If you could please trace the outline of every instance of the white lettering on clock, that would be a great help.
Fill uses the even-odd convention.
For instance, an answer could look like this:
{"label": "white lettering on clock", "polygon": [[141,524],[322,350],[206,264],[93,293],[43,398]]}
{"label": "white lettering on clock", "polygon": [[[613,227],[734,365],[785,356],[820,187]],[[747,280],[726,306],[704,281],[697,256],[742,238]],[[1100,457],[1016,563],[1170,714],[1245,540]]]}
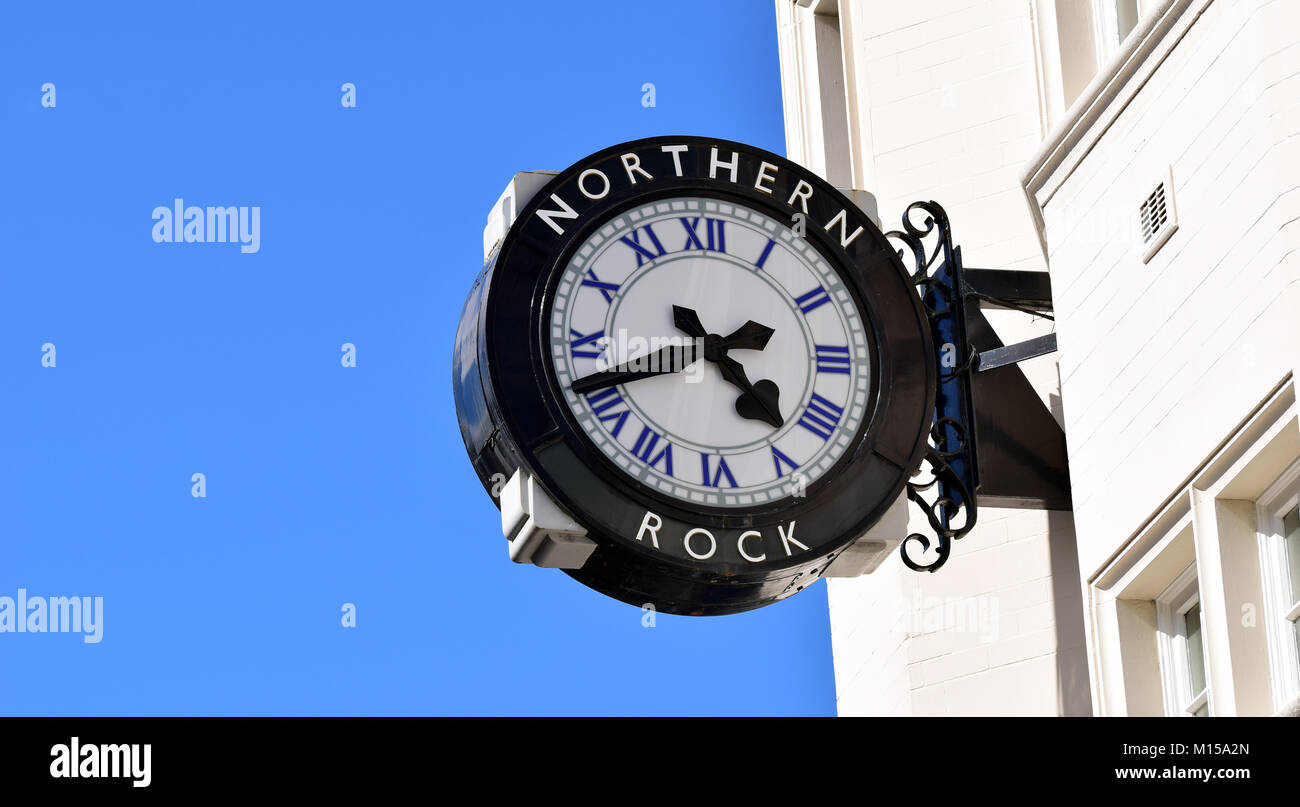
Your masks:
{"label": "white lettering on clock", "polygon": [[[717,543],[713,535],[707,530],[703,528],[694,528],[685,534],[683,541],[684,548],[689,555],[697,560],[706,560],[712,557],[716,553]],[[707,552],[702,554],[695,552],[692,547],[691,540],[694,535],[702,535],[708,538],[709,542],[709,548]]]}
{"label": "white lettering on clock", "polygon": [[653,180],[654,177],[642,168],[640,164],[639,156],[634,153],[626,153],[620,156],[620,157],[628,177],[631,184],[636,184],[637,180],[633,173],[638,173],[648,180]]}
{"label": "white lettering on clock", "polygon": [[808,214],[807,200],[812,196],[813,188],[805,180],[800,179],[786,204],[792,206],[797,198],[804,213]]}
{"label": "white lettering on clock", "polygon": [[789,532],[787,533],[784,525],[778,525],[778,531],[788,557],[793,554],[789,544],[793,544],[806,552],[810,548],[794,538],[794,531],[796,522],[791,521],[789,525]]}
{"label": "white lettering on clock", "polygon": [[[662,519],[651,511],[647,511],[644,517],[636,537],[637,542],[641,541],[646,532],[649,532],[653,546],[658,550],[659,544],[657,537],[657,533],[662,526]],[[653,525],[650,523],[653,519]]]}
{"label": "white lettering on clock", "polygon": [[760,532],[755,530],[750,530],[741,534],[737,541],[737,547],[740,555],[747,561],[756,563],[766,560],[766,554],[764,553],[757,556],[753,556],[748,553],[745,546],[745,539],[752,537],[756,537],[761,540],[762,536]]}
{"label": "white lettering on clock", "polygon": [[731,159],[728,163],[719,161],[718,156],[719,152],[717,147],[713,147],[711,153],[709,175],[710,179],[716,179],[718,168],[725,168],[729,170],[730,176],[730,181],[734,183],[737,181],[737,174],[739,163],[739,156],[737,152],[732,152]]}
{"label": "white lettering on clock", "polygon": [[671,154],[673,158],[676,176],[680,178],[683,174],[680,158],[681,153],[688,150],[688,145],[666,145],[661,147],[662,152]]}
{"label": "white lettering on clock", "polygon": [[[597,169],[587,169],[580,174],[578,181],[578,186],[583,195],[592,200],[598,200],[605,197],[610,191],[611,187],[609,178],[602,172]],[[603,184],[603,189],[598,193],[593,193],[587,189],[586,184],[587,179],[593,176],[599,177]]]}

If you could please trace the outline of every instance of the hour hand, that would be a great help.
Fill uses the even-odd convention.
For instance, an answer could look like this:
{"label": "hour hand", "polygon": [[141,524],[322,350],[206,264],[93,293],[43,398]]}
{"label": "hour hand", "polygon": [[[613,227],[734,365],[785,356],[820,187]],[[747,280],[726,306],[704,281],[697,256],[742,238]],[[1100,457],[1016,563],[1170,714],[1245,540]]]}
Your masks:
{"label": "hour hand", "polygon": [[630,360],[610,369],[590,374],[574,381],[570,387],[575,394],[585,394],[608,387],[628,382],[682,371],[699,358],[696,354],[693,343],[682,346],[668,346],[654,353],[644,355]]}
{"label": "hour hand", "polygon": [[[722,338],[717,347],[723,351],[731,349],[743,349],[762,350],[774,333],[773,329],[750,320],[728,336]],[[708,334],[695,310],[681,306],[673,305],[673,317],[675,326],[684,333],[695,338],[706,338]]]}
{"label": "hour hand", "polygon": [[721,346],[724,350],[739,349],[763,350],[774,333],[773,329],[750,320],[735,331],[722,339]]}
{"label": "hour hand", "polygon": [[767,423],[775,428],[780,428],[785,424],[779,410],[779,389],[775,383],[765,378],[751,384],[740,362],[725,356],[718,364],[724,379],[742,391],[735,403],[736,412],[746,419],[759,420]]}

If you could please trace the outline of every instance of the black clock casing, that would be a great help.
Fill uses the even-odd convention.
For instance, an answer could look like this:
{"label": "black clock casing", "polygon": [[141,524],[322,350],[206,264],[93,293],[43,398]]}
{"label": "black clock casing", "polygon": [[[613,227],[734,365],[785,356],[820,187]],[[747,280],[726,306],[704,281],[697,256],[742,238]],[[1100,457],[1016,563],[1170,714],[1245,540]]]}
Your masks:
{"label": "black clock casing", "polygon": [[[476,473],[489,494],[520,467],[535,477],[553,499],[585,527],[597,546],[583,568],[565,572],[591,588],[631,604],[676,614],[713,615],[740,612],[776,602],[812,584],[843,549],[881,518],[920,463],[931,421],[937,371],[926,315],[911,278],[883,234],[852,202],[815,174],[770,152],[727,140],[669,135],[616,145],[585,158],[551,180],[526,205],[474,283],[459,322],[453,362],[453,388],[463,439]],[[839,273],[860,311],[871,359],[867,414],[847,451],[830,470],[791,497],[742,509],[689,504],[637,483],[598,450],[578,427],[561,393],[547,352],[547,315],[560,273],[585,237],[622,212],[652,200],[685,196],[715,198],[792,224],[801,213],[806,239]],[[710,539],[717,551],[706,561],[696,560],[681,542],[694,529],[696,546]],[[660,520],[658,549],[637,537],[649,511]],[[743,560],[746,543],[765,548],[763,563]],[[718,160],[739,162],[735,170],[718,170]],[[627,170],[631,154],[641,174]],[[538,210],[561,211],[548,220]]]}

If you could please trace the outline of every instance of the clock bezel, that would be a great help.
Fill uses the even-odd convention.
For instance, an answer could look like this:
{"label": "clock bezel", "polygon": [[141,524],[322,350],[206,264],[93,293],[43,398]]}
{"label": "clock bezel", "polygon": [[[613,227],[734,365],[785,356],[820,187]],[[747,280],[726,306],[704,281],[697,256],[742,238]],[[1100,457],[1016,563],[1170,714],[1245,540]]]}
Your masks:
{"label": "clock bezel", "polygon": [[[485,488],[494,472],[509,475],[518,467],[534,475],[554,499],[586,527],[598,546],[584,568],[567,572],[590,587],[635,605],[651,602],[665,612],[708,614],[750,610],[794,593],[813,581],[841,549],[865,532],[901,494],[925,447],[937,374],[927,318],[911,279],[883,234],[854,204],[819,177],[775,154],[730,141],[685,136],[659,137],[616,145],[585,158],[552,179],[524,206],[482,279],[484,297],[473,319],[478,348],[476,360],[484,406],[480,417],[491,421],[491,429],[462,423],[468,447]],[[798,181],[813,188],[806,217],[807,237],[852,294],[867,331],[870,353],[868,405],[854,440],[830,470],[809,484],[806,497],[781,499],[748,509],[691,504],[634,483],[583,433],[556,382],[547,339],[554,289],[570,258],[596,228],[637,205],[669,197],[700,196],[754,209],[779,221],[790,220],[791,209],[781,204]],[[701,527],[729,536],[746,529],[765,530],[795,521],[808,550],[751,564],[731,556],[704,563],[633,540],[644,511],[658,513],[670,528]],[[576,190],[577,179],[592,168],[618,178],[623,168],[618,155],[637,153],[655,181],[617,184],[599,199],[587,199]],[[706,176],[709,148],[736,155],[743,177],[753,177],[761,160],[776,168],[769,195],[745,182]],[[553,208],[552,194],[560,194],[578,215],[557,235],[535,214],[545,204]],[[863,233],[846,248],[823,227],[842,211],[848,233],[861,226]],[[681,176],[673,176],[673,164],[658,146],[685,145]],[[491,433],[483,445],[471,445],[470,434]]]}

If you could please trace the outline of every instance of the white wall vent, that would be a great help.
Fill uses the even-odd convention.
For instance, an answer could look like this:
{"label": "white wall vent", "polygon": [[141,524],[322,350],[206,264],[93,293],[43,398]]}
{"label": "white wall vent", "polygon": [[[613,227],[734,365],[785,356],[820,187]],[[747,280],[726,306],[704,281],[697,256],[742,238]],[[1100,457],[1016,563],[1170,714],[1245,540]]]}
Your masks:
{"label": "white wall vent", "polygon": [[1178,228],[1177,212],[1173,192],[1172,169],[1166,176],[1142,201],[1139,210],[1139,227],[1143,249],[1143,263],[1148,262]]}

